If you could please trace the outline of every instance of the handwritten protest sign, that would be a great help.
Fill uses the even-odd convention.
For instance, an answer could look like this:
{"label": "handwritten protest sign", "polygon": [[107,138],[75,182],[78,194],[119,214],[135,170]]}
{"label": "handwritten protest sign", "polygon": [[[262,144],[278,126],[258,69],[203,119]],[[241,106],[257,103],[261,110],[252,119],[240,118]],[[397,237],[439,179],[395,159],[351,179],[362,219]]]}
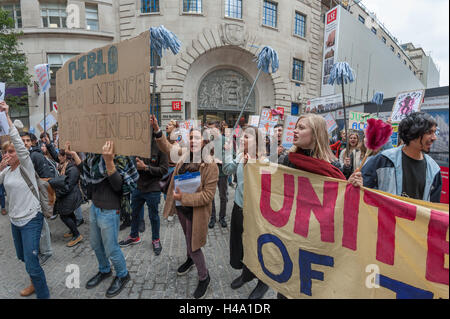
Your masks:
{"label": "handwritten protest sign", "polygon": [[43,93],[47,91],[47,90],[50,86],[50,73],[49,64],[40,64],[35,66],[35,71],[39,84],[40,88],[40,92]]}
{"label": "handwritten protest sign", "polygon": [[259,121],[259,115],[250,115],[249,118],[248,125],[258,127]]}
{"label": "handwritten protest sign", "polygon": [[349,129],[360,131],[364,131],[367,127],[367,120],[371,118],[377,119],[377,118],[376,114],[358,112],[350,111],[349,114]]}
{"label": "handwritten protest sign", "polygon": [[0,112],[0,136],[10,135],[9,134],[9,127],[8,120],[7,120],[5,112]]}
{"label": "handwritten protest sign", "polygon": [[262,130],[270,135],[273,135],[273,131],[274,127],[278,122],[280,115],[273,115],[271,109],[267,108],[263,108],[261,112],[259,123],[259,128],[264,129]]}
{"label": "handwritten protest sign", "polygon": [[[51,113],[47,115],[45,121],[46,121],[45,126],[47,130],[47,131],[57,124],[58,121],[57,118],[58,117],[57,112],[53,111]],[[40,131],[43,132],[44,130],[44,120],[42,120],[37,126]]]}
{"label": "handwritten protest sign", "polygon": [[282,146],[287,149],[291,148],[293,144],[294,132],[295,127],[298,119],[298,118],[299,117],[290,115],[285,117],[283,133],[282,140]]}
{"label": "handwritten protest sign", "polygon": [[115,44],[105,46],[77,56],[69,60],[57,73],[57,96],[59,123],[60,146],[69,140],[74,151],[100,153],[106,140],[113,140],[116,154],[125,155],[137,155],[145,158],[150,156],[151,132],[149,124],[150,87],[150,33],[147,31],[134,38]]}
{"label": "handwritten protest sign", "polygon": [[347,182],[278,165],[274,173],[270,173],[276,165],[256,163],[246,165],[244,172],[245,184],[253,187],[244,187],[244,231],[243,235],[244,263],[258,278],[275,290],[291,298],[449,298],[448,238],[449,222],[448,205],[437,204],[395,196],[364,188],[356,188]]}
{"label": "handwritten protest sign", "polygon": [[398,94],[394,103],[391,118],[392,123],[399,122],[408,115],[414,112],[420,111],[420,108],[423,101],[425,90],[414,90],[416,91],[403,92]]}
{"label": "handwritten protest sign", "polygon": [[325,120],[327,125],[327,130],[330,135],[331,135],[332,132],[337,128],[337,124],[331,113],[327,113],[324,117]]}

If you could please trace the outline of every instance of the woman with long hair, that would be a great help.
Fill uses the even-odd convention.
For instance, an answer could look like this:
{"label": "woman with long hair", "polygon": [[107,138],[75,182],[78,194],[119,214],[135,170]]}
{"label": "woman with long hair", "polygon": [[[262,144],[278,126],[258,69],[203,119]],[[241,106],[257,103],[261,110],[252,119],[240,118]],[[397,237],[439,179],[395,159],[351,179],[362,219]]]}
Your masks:
{"label": "woman with long hair", "polygon": [[[210,218],[212,206],[212,201],[214,197],[219,173],[217,165],[209,152],[202,157],[203,149],[208,142],[208,140],[203,139],[202,133],[198,130],[191,130],[189,136],[189,147],[178,160],[171,158],[177,163],[174,170],[168,189],[166,202],[164,208],[164,217],[166,218],[176,212],[183,230],[185,236],[187,252],[187,259],[177,270],[177,275],[184,275],[195,265],[197,269],[199,282],[193,295],[195,299],[203,298],[206,294],[210,281],[210,276],[206,264],[205,257],[201,248],[206,244],[208,229],[208,222]],[[186,173],[196,173],[199,172],[201,180],[199,187],[195,193],[191,193],[181,192],[179,188],[175,188],[174,177],[182,175]],[[171,150],[173,146],[162,133],[156,119],[153,115],[149,122],[152,125],[157,144],[160,150],[171,156]]]}
{"label": "woman with long hair", "polygon": [[339,157],[339,161],[342,166],[342,170],[345,177],[348,179],[353,172],[360,166],[361,160],[363,156],[360,148],[361,144],[358,132],[350,132],[349,135],[347,147],[343,150],[341,152]]}
{"label": "woman with long hair", "polygon": [[[317,174],[344,180],[347,180],[340,169],[340,163],[334,155],[329,145],[327,128],[326,123],[323,117],[315,114],[308,113],[299,117],[294,130],[294,135],[293,146],[288,154],[279,158],[279,164]],[[355,173],[350,176],[349,181],[355,186],[362,182],[361,172]],[[278,292],[277,298],[282,299],[286,298]]]}
{"label": "woman with long hair", "polygon": [[[230,234],[230,265],[235,269],[242,269],[242,274],[231,282],[231,289],[237,289],[241,287],[246,283],[257,277],[250,271],[242,261],[244,256],[244,250],[242,236],[244,231],[243,227],[244,213],[243,215],[244,173],[244,167],[249,162],[257,160],[268,163],[268,159],[264,156],[266,149],[264,140],[260,141],[257,127],[250,126],[244,129],[244,134],[242,139],[243,143],[234,160],[232,156],[232,143],[225,144],[225,162],[223,165],[223,172],[228,175],[236,174],[237,178],[237,185],[235,193],[235,199],[231,217]],[[249,299],[261,299],[268,290],[268,286],[259,279],[256,286],[249,296]]]}

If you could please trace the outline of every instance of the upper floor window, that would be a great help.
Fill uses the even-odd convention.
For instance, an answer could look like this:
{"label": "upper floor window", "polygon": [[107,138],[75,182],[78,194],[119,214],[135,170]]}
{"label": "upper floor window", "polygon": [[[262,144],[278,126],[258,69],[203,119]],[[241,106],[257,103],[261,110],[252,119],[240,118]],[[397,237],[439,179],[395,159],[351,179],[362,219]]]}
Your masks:
{"label": "upper floor window", "polygon": [[225,3],[225,16],[228,17],[233,18],[242,19],[242,0],[226,0]]}
{"label": "upper floor window", "polygon": [[361,23],[365,24],[365,21],[364,17],[363,17],[360,15],[359,14],[358,19]]}
{"label": "upper floor window", "polygon": [[263,24],[272,27],[276,28],[277,26],[277,3],[272,2],[270,1],[264,0],[263,13]]}
{"label": "upper floor window", "polygon": [[202,13],[202,0],[183,0],[183,12],[186,13]]}
{"label": "upper floor window", "polygon": [[390,48],[392,52],[394,52],[394,48],[391,44]]}
{"label": "upper floor window", "polygon": [[405,59],[404,62],[405,66],[407,63]]}
{"label": "upper floor window", "polygon": [[306,16],[300,13],[296,12],[295,15],[295,34],[299,36],[304,37],[306,36]]}
{"label": "upper floor window", "polygon": [[411,64],[410,66],[409,64],[409,69],[412,70]]}
{"label": "upper floor window", "polygon": [[14,20],[15,28],[22,28],[22,23],[21,12],[20,3],[15,3],[13,4],[0,4],[0,8],[1,8],[4,10],[9,12],[9,16]]}
{"label": "upper floor window", "polygon": [[377,34],[377,31],[375,27],[372,27],[371,30],[374,34]]}
{"label": "upper floor window", "polygon": [[99,30],[99,29],[98,6],[96,5],[87,4],[85,5],[86,11],[86,26],[87,30],[91,30],[95,31]]}
{"label": "upper floor window", "polygon": [[52,3],[41,3],[40,7],[41,9],[41,15],[43,23],[43,27],[56,28],[66,28],[66,21],[67,17],[66,10],[66,4]]}
{"label": "upper floor window", "polygon": [[397,53],[397,57],[400,58],[401,58],[401,54],[399,53]]}
{"label": "upper floor window", "polygon": [[141,13],[156,13],[160,11],[159,4],[159,0],[141,0]]}
{"label": "upper floor window", "polygon": [[382,40],[385,45],[386,43],[386,39],[383,35]]}
{"label": "upper floor window", "polygon": [[298,81],[303,81],[304,77],[304,61],[299,60],[294,58],[293,60],[293,64],[292,79]]}

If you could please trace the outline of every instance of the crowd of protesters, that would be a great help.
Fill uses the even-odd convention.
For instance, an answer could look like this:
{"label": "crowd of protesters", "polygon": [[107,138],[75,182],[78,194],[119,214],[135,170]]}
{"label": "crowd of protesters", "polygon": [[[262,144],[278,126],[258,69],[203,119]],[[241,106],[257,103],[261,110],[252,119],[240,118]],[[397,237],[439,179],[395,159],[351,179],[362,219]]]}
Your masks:
{"label": "crowd of protesters", "polygon": [[[229,227],[226,221],[228,196],[228,187],[233,185],[233,175],[235,182],[234,203],[230,218],[229,257],[231,268],[242,269],[242,274],[230,283],[232,289],[238,289],[257,277],[243,264],[244,190],[244,169],[246,164],[257,161],[264,163],[275,161],[284,166],[347,181],[355,187],[364,186],[411,198],[434,202],[440,202],[442,183],[439,165],[427,154],[436,138],[437,122],[429,115],[422,112],[413,113],[400,122],[398,130],[402,145],[396,148],[389,142],[378,150],[362,165],[362,160],[367,152],[362,132],[340,132],[338,141],[330,139],[324,118],[316,114],[304,114],[299,117],[294,130],[293,146],[289,149],[282,147],[283,124],[275,125],[272,136],[262,137],[258,128],[241,124],[238,130],[227,130],[229,123],[213,121],[206,123],[200,130],[194,129],[183,135],[176,121],[170,121],[163,134],[154,115],[149,120],[153,130],[150,158],[116,156],[113,141],[105,141],[101,154],[72,152],[69,141],[64,145],[58,145],[57,135],[41,134],[39,142],[34,134],[26,132],[19,133],[9,117],[6,102],[0,102],[0,111],[5,112],[8,120],[10,141],[3,143],[0,161],[0,199],[2,214],[9,216],[17,257],[24,263],[32,284],[21,292],[22,297],[36,293],[38,298],[49,298],[50,294],[42,266],[53,254],[47,217],[52,219],[58,215],[69,231],[62,237],[69,239],[67,247],[73,247],[83,242],[83,236],[79,229],[84,221],[80,205],[90,200],[89,223],[89,239],[98,263],[98,271],[85,285],[86,289],[93,288],[112,275],[111,263],[115,271],[115,275],[106,293],[106,297],[114,297],[120,293],[130,278],[122,248],[142,242],[140,234],[145,231],[144,205],[147,205],[152,237],[152,251],[157,256],[162,253],[163,245],[161,241],[159,207],[160,201],[164,198],[163,218],[171,221],[177,215],[186,241],[186,261],[177,268],[177,275],[185,275],[195,264],[198,274],[198,284],[193,294],[194,299],[206,296],[211,279],[205,255],[201,249],[206,245],[208,230],[215,227],[217,215],[214,197],[218,187],[220,197],[218,220],[221,228]],[[56,194],[52,217],[45,216],[36,191],[40,180],[47,181]],[[183,192],[175,184],[184,176],[201,176],[195,192]],[[269,287],[259,279],[257,284],[248,299],[262,299]],[[119,240],[119,231],[130,227],[129,234],[125,239]],[[278,293],[277,298],[286,298]]]}

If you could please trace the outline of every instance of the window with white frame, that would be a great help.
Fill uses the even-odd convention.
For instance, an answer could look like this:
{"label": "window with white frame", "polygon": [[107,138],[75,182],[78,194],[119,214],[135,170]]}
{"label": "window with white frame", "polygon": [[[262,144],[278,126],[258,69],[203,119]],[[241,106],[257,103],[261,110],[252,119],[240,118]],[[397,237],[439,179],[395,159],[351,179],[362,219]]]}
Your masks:
{"label": "window with white frame", "polygon": [[225,16],[231,18],[243,19],[242,18],[242,0],[225,0]]}
{"label": "window with white frame", "polygon": [[377,32],[377,31],[375,27],[372,27],[371,30],[376,36]]}
{"label": "window with white frame", "polygon": [[85,4],[86,16],[86,28],[87,30],[98,31],[99,27],[98,6],[95,4]]}
{"label": "window with white frame", "polygon": [[298,81],[303,81],[304,79],[304,61],[297,59],[296,60],[294,57],[293,62],[292,79]]}
{"label": "window with white frame", "polygon": [[382,40],[382,41],[385,45],[386,43],[386,39],[383,35]]}
{"label": "window with white frame", "polygon": [[397,57],[400,59],[401,58],[401,54],[399,53],[397,53]]}
{"label": "window with white frame", "polygon": [[160,0],[141,0],[141,13],[156,13],[160,12],[159,1]]}
{"label": "window with white frame", "polygon": [[54,28],[66,28],[66,21],[67,17],[66,8],[66,4],[54,3],[42,3],[42,1],[40,5],[43,27]]}
{"label": "window with white frame", "polygon": [[183,0],[183,13],[202,13],[202,0]]}
{"label": "window with white frame", "polygon": [[306,17],[305,15],[298,12],[296,12],[295,15],[295,32],[294,30],[295,35],[297,35],[301,37],[305,37],[306,35]]}
{"label": "window with white frame", "polygon": [[277,26],[277,3],[265,0],[264,0],[263,9],[263,25],[264,25],[276,28]]}
{"label": "window with white frame", "polygon": [[9,16],[14,20],[15,28],[22,28],[22,24],[21,11],[20,3],[9,3],[11,4],[5,3],[7,4],[0,4],[0,8],[2,8],[4,10],[9,12]]}
{"label": "window with white frame", "polygon": [[394,48],[391,44],[390,48],[392,52],[394,52]]}

